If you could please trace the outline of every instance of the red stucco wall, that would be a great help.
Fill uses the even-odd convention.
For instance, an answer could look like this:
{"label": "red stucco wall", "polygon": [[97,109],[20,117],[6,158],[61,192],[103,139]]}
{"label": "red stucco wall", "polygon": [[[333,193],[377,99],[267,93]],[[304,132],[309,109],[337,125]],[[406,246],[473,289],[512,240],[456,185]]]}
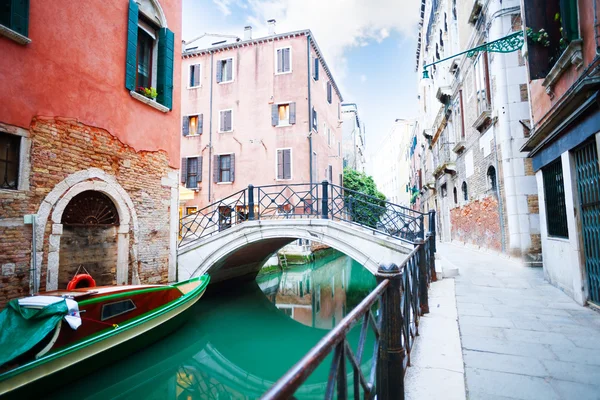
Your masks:
{"label": "red stucco wall", "polygon": [[132,98],[125,86],[125,66],[128,8],[129,0],[91,1],[53,0],[51,1],[30,1],[29,38],[33,41],[24,46],[0,35],[0,79],[2,90],[2,104],[0,108],[0,122],[28,128],[34,116],[58,116],[75,118],[84,124],[103,128],[137,151],[150,151],[163,150],[168,152],[170,167],[179,168],[180,96],[181,28],[181,0],[164,0],[160,3],[166,16],[168,27],[175,35],[173,110],[165,114]]}

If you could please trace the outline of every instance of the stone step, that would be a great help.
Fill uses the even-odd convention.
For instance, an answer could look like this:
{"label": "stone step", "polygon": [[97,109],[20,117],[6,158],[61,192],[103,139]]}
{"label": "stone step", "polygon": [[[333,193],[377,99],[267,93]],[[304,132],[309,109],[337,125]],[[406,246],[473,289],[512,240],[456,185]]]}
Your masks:
{"label": "stone step", "polygon": [[435,260],[436,268],[436,274],[438,279],[447,278],[451,278],[455,277],[459,275],[459,268],[444,258],[440,258]]}

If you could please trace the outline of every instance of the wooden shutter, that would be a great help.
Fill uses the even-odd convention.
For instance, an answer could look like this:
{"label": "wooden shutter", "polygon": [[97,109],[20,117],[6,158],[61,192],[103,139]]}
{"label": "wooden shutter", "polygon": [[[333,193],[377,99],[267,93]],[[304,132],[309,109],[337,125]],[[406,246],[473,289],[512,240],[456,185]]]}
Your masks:
{"label": "wooden shutter", "polygon": [[222,82],[222,67],[223,65],[222,60],[217,60],[216,71],[216,82],[218,83]]}
{"label": "wooden shutter", "polygon": [[197,178],[198,182],[202,182],[202,171],[203,157],[201,156],[198,157],[197,170]]}
{"label": "wooden shutter", "polygon": [[279,121],[278,109],[278,105],[277,104],[273,104],[272,107],[272,126],[277,126]]}
{"label": "wooden shutter", "polygon": [[203,114],[199,114],[198,116],[197,133],[198,134],[202,134],[203,132]]}
{"label": "wooden shutter", "polygon": [[562,26],[567,40],[571,41],[579,39],[578,17],[577,8],[577,1],[573,0],[560,0],[560,14],[562,22]]}
{"label": "wooden shutter", "polygon": [[277,150],[277,179],[283,179],[284,177],[284,155],[283,150]]}
{"label": "wooden shutter", "polygon": [[125,87],[131,91],[135,90],[136,79],[137,57],[138,22],[139,14],[138,6],[133,0],[129,0],[129,7],[128,24],[127,39],[126,62],[126,74]]}
{"label": "wooden shutter", "polygon": [[317,81],[319,80],[319,61],[318,57],[315,57],[314,60],[314,80]]}
{"label": "wooden shutter", "polygon": [[233,182],[235,181],[235,154],[231,154],[230,157],[230,181]]}
{"label": "wooden shutter", "polygon": [[213,181],[216,183],[220,182],[220,156],[218,155],[214,155],[213,164]]}
{"label": "wooden shutter", "polygon": [[220,111],[219,114],[220,120],[219,129],[221,132],[225,131],[225,113],[224,111]]}
{"label": "wooden shutter", "polygon": [[232,63],[233,59],[228,59],[226,63],[226,67],[227,75],[228,80],[230,81],[233,79],[232,68],[233,67]]}
{"label": "wooden shutter", "polygon": [[284,179],[291,179],[291,151],[290,149],[286,149],[284,150],[283,151],[283,175]]}
{"label": "wooden shutter", "polygon": [[184,185],[186,183],[187,179],[187,158],[182,158],[181,161],[181,181]]}
{"label": "wooden shutter", "polygon": [[283,72],[288,72],[291,70],[290,61],[290,48],[287,48],[283,49],[283,68],[282,66]]}
{"label": "wooden shutter", "polygon": [[289,104],[289,123],[292,124],[296,124],[296,104],[297,103],[293,102]]}
{"label": "wooden shutter", "polygon": [[19,33],[24,36],[28,36],[29,5],[29,0],[9,0],[9,3],[11,3],[10,12],[10,19],[9,28]]}
{"label": "wooden shutter", "polygon": [[158,91],[157,102],[158,102],[171,110],[173,101],[173,83],[174,47],[174,33],[166,28],[161,28],[159,31],[157,81],[157,93]]}
{"label": "wooden shutter", "polygon": [[331,82],[327,82],[327,100],[330,105],[332,102],[332,86]]}
{"label": "wooden shutter", "polygon": [[329,165],[328,168],[328,180],[330,183],[334,183],[332,181],[332,175],[333,177],[332,170],[332,165]]}
{"label": "wooden shutter", "polygon": [[182,132],[183,136],[188,136],[189,134],[189,116],[183,116],[182,119]]}
{"label": "wooden shutter", "polygon": [[230,111],[226,111],[225,114],[226,131],[231,131],[232,129],[232,110],[228,110]]}
{"label": "wooden shutter", "polygon": [[276,71],[277,73],[281,73],[282,72],[283,60],[282,61],[283,54],[282,49],[277,49],[276,54]]}

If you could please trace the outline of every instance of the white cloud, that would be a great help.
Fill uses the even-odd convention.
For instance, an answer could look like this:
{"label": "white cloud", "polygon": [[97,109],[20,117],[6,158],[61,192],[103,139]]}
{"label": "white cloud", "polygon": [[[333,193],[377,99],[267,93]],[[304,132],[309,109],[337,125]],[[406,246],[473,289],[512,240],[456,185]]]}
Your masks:
{"label": "white cloud", "polygon": [[213,2],[220,10],[225,16],[227,16],[231,14],[231,10],[230,8],[232,0],[213,0]]}

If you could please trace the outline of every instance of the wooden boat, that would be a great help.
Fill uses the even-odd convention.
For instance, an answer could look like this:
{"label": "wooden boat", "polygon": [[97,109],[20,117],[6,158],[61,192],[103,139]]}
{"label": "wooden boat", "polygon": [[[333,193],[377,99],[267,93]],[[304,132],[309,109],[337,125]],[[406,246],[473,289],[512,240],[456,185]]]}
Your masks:
{"label": "wooden boat", "polygon": [[149,344],[172,331],[186,320],[182,317],[187,310],[199,300],[208,285],[210,278],[205,275],[172,285],[140,285],[95,287],[44,292],[37,295],[19,300],[19,306],[24,307],[40,308],[36,301],[43,302],[54,296],[60,301],[64,298],[76,301],[81,318],[81,324],[76,330],[64,319],[33,348],[12,361],[0,367],[0,396],[9,395],[22,398],[58,384],[63,385],[69,381],[99,368]]}

